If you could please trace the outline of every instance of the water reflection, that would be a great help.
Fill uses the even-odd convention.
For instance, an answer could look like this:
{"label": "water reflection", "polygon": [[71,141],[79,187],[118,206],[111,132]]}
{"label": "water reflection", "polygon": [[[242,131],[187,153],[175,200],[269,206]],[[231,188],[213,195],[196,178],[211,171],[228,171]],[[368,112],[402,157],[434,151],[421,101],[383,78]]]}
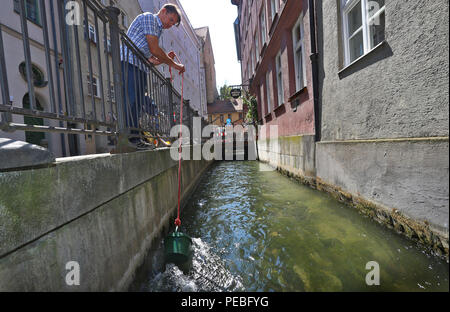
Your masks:
{"label": "water reflection", "polygon": [[[367,291],[448,291],[449,266],[446,262],[434,256],[404,237],[359,214],[355,209],[347,207],[323,193],[298,184],[277,172],[260,171],[258,162],[220,162],[205,175],[192,199],[182,214],[184,232],[194,238],[194,258],[193,269],[189,275],[183,275],[174,265],[169,265],[146,280],[149,291]],[[366,286],[365,278],[368,271],[365,264],[370,261],[376,261],[380,267],[380,286]]]}

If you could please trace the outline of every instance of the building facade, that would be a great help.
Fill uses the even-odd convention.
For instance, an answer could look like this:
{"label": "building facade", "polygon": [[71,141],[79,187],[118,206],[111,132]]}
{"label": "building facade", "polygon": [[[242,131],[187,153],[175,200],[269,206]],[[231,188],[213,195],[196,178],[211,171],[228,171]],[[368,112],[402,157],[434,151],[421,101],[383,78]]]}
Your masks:
{"label": "building facade", "polygon": [[278,134],[272,135],[267,128],[261,131],[258,143],[260,159],[312,186],[327,191],[381,222],[432,247],[436,251],[448,254],[449,182],[448,120],[449,116],[448,1],[352,0],[325,1],[271,0],[263,1],[231,0],[238,8],[238,49],[242,63],[242,81],[250,85],[250,92],[257,97],[260,125],[278,125]]}
{"label": "building facade", "polygon": [[[310,27],[307,0],[295,1],[267,0],[268,1],[234,0],[231,2],[238,6],[238,25],[234,28],[240,32],[236,36],[239,41],[238,52],[240,51],[242,80],[244,85],[248,84],[250,93],[256,96],[258,103],[258,112],[259,124],[265,125],[259,136],[259,153],[260,159],[269,161],[278,155],[282,156],[277,165],[302,175],[315,176],[314,155],[311,151],[307,158],[300,155],[291,154],[289,146],[290,142],[302,141],[306,144],[313,144],[315,132],[312,68],[309,61],[310,49]],[[285,150],[278,151],[278,145],[284,146]]]}
{"label": "building facade", "polygon": [[218,97],[218,93],[216,85],[216,80],[215,63],[210,34],[208,25],[200,28],[194,29],[202,45],[202,61],[204,73],[204,77],[206,84],[206,102],[209,104],[213,103]]}
{"label": "building facade", "polygon": [[[30,108],[27,78],[23,69],[25,65],[25,60],[20,17],[19,1],[12,0],[2,2],[2,9],[0,13],[0,24],[6,63],[6,73],[9,86],[10,103],[15,106],[26,108]],[[27,1],[26,12],[32,66],[35,78],[33,82],[35,97],[35,108],[39,110],[52,111],[53,105],[50,100],[48,80],[49,73],[46,67],[46,56],[42,31],[42,21],[39,1]],[[0,131],[0,137],[24,141],[47,147],[57,155],[62,155],[64,149],[69,149],[67,138],[60,140],[60,134],[42,133],[21,131],[7,132]],[[12,115],[12,122],[22,124],[26,122],[37,125],[58,126],[58,122],[44,120],[40,118],[31,118],[26,116]],[[60,46],[60,39],[59,24],[57,17],[50,15],[50,8],[56,11],[54,4],[49,1],[45,1],[47,7],[46,16],[47,22],[55,24],[55,37],[56,45]],[[62,82],[62,70],[53,62],[55,58],[59,58],[60,54],[55,52],[55,42],[50,39],[50,52],[52,63],[52,74],[55,80],[60,79]],[[63,97],[58,105],[66,105]],[[59,107],[53,107],[56,111]]]}
{"label": "building facade", "polygon": [[[60,25],[61,16],[57,13],[64,10],[66,14],[76,7],[70,2],[59,2],[52,0],[45,0],[46,14],[49,32],[50,53],[55,90],[58,83],[60,92],[54,91],[55,99],[52,103],[48,81],[50,76],[47,71],[40,3],[38,0],[24,1],[28,19],[27,23],[30,40],[30,50],[33,73],[39,81],[35,82],[34,90],[37,109],[47,112],[63,112],[67,109],[72,115],[91,120],[110,120],[118,118],[115,109],[115,92],[111,75],[112,69],[112,58],[108,25],[104,24],[100,16],[94,14],[95,10],[89,7],[85,10],[82,0],[77,0],[78,18],[74,25]],[[185,65],[187,70],[184,76],[184,98],[190,100],[190,105],[207,119],[207,98],[204,58],[202,54],[205,43],[201,42],[183,10],[181,25],[163,33],[160,42],[165,51],[175,51]],[[29,108],[28,86],[24,69],[25,60],[19,11],[19,0],[7,0],[1,14],[0,23],[5,54],[10,95],[10,100],[15,107]],[[114,146],[114,137],[90,135],[60,134],[49,132],[14,131],[16,132],[1,132],[2,137],[25,141],[49,148],[56,157],[109,152]],[[111,6],[119,8],[119,27],[125,33],[135,17],[143,12],[142,3],[146,11],[157,12],[166,1],[132,1],[98,0],[95,5],[97,10]],[[19,124],[31,124],[56,127],[62,124],[58,121],[14,115],[12,122]],[[111,131],[111,129],[93,124],[85,124],[87,130]],[[181,94],[181,78],[175,71],[173,86]],[[167,65],[162,65],[156,68],[166,77],[170,77]],[[63,43],[67,47],[68,55],[64,58],[61,49]],[[65,88],[66,79],[71,79],[74,88]],[[61,29],[65,29],[66,41],[62,41]],[[63,72],[65,67],[70,74],[66,77]],[[171,1],[178,5],[182,9],[178,1]],[[55,42],[59,50],[55,52]],[[67,126],[76,128],[77,124]]]}
{"label": "building facade", "polygon": [[316,144],[316,160],[317,176],[324,185],[333,185],[333,189],[342,189],[353,195],[355,203],[360,197],[375,205],[372,212],[380,222],[386,223],[399,231],[415,237],[436,249],[448,252],[449,184],[449,104],[448,14],[449,4],[447,0],[429,1],[340,0],[336,1],[316,1],[317,31],[319,58],[318,83],[320,92],[319,103],[321,114],[321,141]]}
{"label": "building facade", "polygon": [[[85,12],[82,0],[77,0],[79,17],[77,30],[73,25],[61,25],[59,11],[69,12],[67,3],[61,2],[60,8],[54,0],[45,0],[46,16],[49,32],[50,58],[54,83],[55,101],[51,103],[49,84],[49,74],[46,61],[41,13],[42,9],[38,0],[26,0],[25,4],[28,32],[30,39],[30,54],[35,78],[34,87],[36,109],[48,112],[63,112],[67,109],[74,115],[81,116],[84,107],[86,119],[99,120],[113,118],[115,114],[110,107],[109,101],[115,102],[114,89],[110,78],[110,86],[108,86],[106,59],[110,62],[109,67],[111,72],[111,60],[108,31],[104,40],[105,29],[100,19],[95,17],[92,10],[86,9],[87,22],[85,18]],[[6,63],[11,102],[15,107],[30,108],[28,86],[24,69],[25,60],[19,10],[19,0],[9,0],[4,3],[4,9],[0,14],[0,20]],[[112,148],[111,138],[104,136],[63,134],[24,131],[0,132],[0,136],[48,147],[56,157],[107,152]],[[129,21],[142,12],[137,0],[119,2],[112,0],[102,0],[97,2],[102,7],[113,6],[120,8],[119,25],[124,32],[128,29]],[[61,124],[57,121],[32,117],[13,115],[13,122],[57,127]],[[64,66],[71,68],[70,77],[78,88],[70,91],[70,95],[66,95],[63,90],[66,77],[62,74]],[[63,63],[61,32],[62,28],[66,32],[67,38],[68,61]],[[87,124],[87,129],[107,130],[108,129]],[[77,46],[75,36],[78,40]]]}

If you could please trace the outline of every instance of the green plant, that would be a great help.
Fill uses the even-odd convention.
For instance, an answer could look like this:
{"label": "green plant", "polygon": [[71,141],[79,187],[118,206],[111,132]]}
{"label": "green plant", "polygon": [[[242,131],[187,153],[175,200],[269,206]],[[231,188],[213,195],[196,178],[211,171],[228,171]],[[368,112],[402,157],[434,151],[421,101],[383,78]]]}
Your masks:
{"label": "green plant", "polygon": [[225,84],[220,89],[220,94],[219,96],[221,100],[226,100],[231,98],[230,91],[231,91],[231,87],[230,87]]}
{"label": "green plant", "polygon": [[255,125],[257,124],[258,117],[257,106],[257,100],[255,96],[251,95],[247,95],[243,97],[243,102],[247,107],[247,113],[245,118],[247,123]]}

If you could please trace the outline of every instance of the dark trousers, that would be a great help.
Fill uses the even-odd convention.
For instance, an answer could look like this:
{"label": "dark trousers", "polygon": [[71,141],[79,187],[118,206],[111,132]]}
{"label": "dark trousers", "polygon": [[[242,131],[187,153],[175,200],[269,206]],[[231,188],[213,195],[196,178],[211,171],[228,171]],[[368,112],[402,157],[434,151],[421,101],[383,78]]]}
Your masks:
{"label": "dark trousers", "polygon": [[[145,87],[147,84],[147,80],[146,73],[138,68],[138,67],[122,61],[123,88],[124,100],[124,113],[126,128],[139,128],[139,118],[141,117],[141,113],[146,105],[145,92]],[[130,134],[138,134],[138,131],[132,130]]]}

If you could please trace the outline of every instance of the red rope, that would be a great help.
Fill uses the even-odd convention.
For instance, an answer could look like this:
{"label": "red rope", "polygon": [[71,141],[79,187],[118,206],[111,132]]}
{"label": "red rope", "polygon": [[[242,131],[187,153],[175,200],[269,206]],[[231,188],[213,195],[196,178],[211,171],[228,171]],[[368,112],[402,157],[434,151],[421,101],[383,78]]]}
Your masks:
{"label": "red rope", "polygon": [[[180,75],[182,76],[181,85],[181,96],[180,115],[180,119],[179,140],[179,154],[178,175],[178,207],[177,218],[176,218],[174,223],[177,228],[181,225],[180,213],[181,193],[181,165],[182,143],[182,132],[181,130],[183,118],[183,100],[184,78],[184,72]],[[171,78],[171,82],[173,81],[172,72],[171,68],[169,65],[169,70]],[[179,58],[175,54],[175,58],[176,57],[178,62],[180,62]],[[175,112],[174,114],[174,120],[175,118]]]}

